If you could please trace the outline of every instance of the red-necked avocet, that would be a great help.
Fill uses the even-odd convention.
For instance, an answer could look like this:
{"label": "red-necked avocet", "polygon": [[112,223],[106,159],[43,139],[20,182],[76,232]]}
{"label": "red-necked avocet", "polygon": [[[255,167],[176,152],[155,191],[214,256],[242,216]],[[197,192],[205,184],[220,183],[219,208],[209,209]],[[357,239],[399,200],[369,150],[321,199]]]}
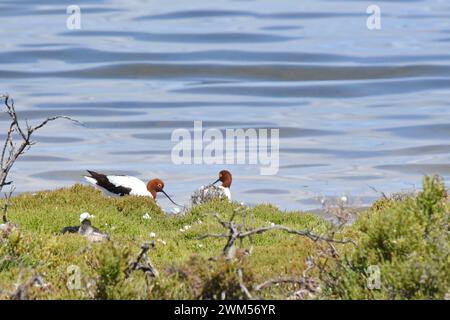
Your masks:
{"label": "red-necked avocet", "polygon": [[86,180],[106,193],[106,194],[120,196],[130,195],[137,196],[148,196],[156,200],[157,193],[161,192],[175,205],[182,207],[173,201],[170,197],[164,190],[164,182],[159,179],[152,179],[146,184],[141,180],[135,177],[126,175],[107,175],[89,170],[86,171],[91,175],[89,176],[84,176]]}
{"label": "red-necked avocet", "polygon": [[[232,176],[230,172],[226,170],[219,171],[219,177],[216,181],[209,185],[200,187],[199,189],[192,194],[191,199],[192,204],[195,205],[207,202],[215,198],[226,199],[231,200],[231,194],[230,189],[232,181]],[[219,182],[223,182],[221,186],[214,185]]]}

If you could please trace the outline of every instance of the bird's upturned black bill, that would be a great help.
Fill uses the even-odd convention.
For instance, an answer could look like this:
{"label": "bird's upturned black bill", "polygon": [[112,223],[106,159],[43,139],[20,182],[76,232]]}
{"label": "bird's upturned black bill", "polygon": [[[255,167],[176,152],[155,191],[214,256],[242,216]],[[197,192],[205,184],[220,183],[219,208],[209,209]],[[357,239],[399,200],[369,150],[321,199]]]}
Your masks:
{"label": "bird's upturned black bill", "polygon": [[167,193],[163,190],[160,191],[174,204],[180,207],[185,207],[181,205],[180,205],[173,201]]}
{"label": "bird's upturned black bill", "polygon": [[219,179],[221,178],[218,179],[214,182],[211,184],[214,185],[221,180]]}

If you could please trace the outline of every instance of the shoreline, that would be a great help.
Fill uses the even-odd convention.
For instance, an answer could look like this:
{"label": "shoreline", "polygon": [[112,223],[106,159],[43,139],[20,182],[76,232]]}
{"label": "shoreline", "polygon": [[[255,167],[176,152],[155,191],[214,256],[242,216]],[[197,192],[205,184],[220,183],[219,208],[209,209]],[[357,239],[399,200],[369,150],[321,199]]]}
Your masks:
{"label": "shoreline", "polygon": [[[47,287],[39,289],[29,288],[28,294],[31,299],[213,299],[225,290],[227,299],[249,299],[248,294],[266,299],[379,299],[390,298],[405,299],[416,298],[443,299],[450,284],[450,271],[442,268],[446,258],[445,248],[450,241],[448,233],[443,230],[450,208],[445,188],[438,178],[425,177],[424,191],[416,195],[395,199],[381,199],[369,208],[360,208],[355,221],[351,224],[345,215],[337,216],[341,220],[339,224],[334,224],[315,213],[298,211],[284,212],[271,205],[261,205],[246,207],[234,202],[214,201],[193,208],[183,215],[166,215],[152,200],[141,197],[107,198],[98,190],[80,184],[52,191],[18,195],[12,198],[7,217],[10,222],[0,225],[0,299],[5,299],[14,292],[18,281],[25,281],[28,275],[38,274]],[[277,286],[270,289],[258,289],[266,280],[281,278],[299,278],[312,284],[306,291],[299,291],[296,283]],[[382,290],[367,290],[365,270],[374,264],[384,273]],[[144,248],[153,276],[138,270],[126,270]],[[66,286],[72,269],[79,268],[83,279],[78,290]],[[429,282],[425,283],[411,271],[411,265],[422,272],[434,269]],[[88,225],[83,232],[72,226],[80,225],[80,216],[89,217],[92,228]],[[76,233],[62,234],[63,227]],[[242,281],[248,289],[247,293],[241,290]],[[321,264],[311,268],[311,260]],[[315,260],[324,255],[329,258],[325,260]]]}

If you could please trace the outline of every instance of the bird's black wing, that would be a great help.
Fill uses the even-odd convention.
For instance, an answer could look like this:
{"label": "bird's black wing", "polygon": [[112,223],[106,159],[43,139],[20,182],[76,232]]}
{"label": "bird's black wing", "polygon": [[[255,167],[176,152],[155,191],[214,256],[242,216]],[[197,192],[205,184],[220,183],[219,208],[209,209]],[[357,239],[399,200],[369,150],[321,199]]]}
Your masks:
{"label": "bird's black wing", "polygon": [[62,234],[69,233],[78,233],[80,227],[78,226],[67,226],[69,227],[64,227],[61,231]]}
{"label": "bird's black wing", "polygon": [[93,171],[87,170],[91,177],[96,180],[97,184],[98,185],[103,188],[110,192],[121,196],[128,195],[129,195],[132,189],[122,186],[118,186],[112,183],[105,174],[98,173]]}

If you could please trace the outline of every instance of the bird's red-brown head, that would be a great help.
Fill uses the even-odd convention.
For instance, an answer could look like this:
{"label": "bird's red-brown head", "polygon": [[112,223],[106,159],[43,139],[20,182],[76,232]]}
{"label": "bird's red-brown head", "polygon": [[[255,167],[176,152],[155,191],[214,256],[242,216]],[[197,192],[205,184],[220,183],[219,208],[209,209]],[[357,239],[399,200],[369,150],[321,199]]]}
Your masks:
{"label": "bird's red-brown head", "polygon": [[152,195],[155,200],[156,198],[158,192],[163,192],[164,187],[164,183],[162,180],[158,179],[151,179],[147,184],[147,189]]}
{"label": "bird's red-brown head", "polygon": [[184,206],[179,205],[173,201],[169,195],[163,190],[164,188],[164,182],[160,179],[156,179],[158,178],[150,180],[147,184],[147,189],[152,195],[154,200],[155,198],[156,200],[157,193],[161,192],[162,193],[174,204],[178,206],[183,207]]}
{"label": "bird's red-brown head", "polygon": [[222,181],[222,186],[226,188],[230,188],[232,181],[232,175],[229,171],[225,170],[223,170],[219,172],[219,178],[212,184],[214,184],[220,181],[221,183]]}

